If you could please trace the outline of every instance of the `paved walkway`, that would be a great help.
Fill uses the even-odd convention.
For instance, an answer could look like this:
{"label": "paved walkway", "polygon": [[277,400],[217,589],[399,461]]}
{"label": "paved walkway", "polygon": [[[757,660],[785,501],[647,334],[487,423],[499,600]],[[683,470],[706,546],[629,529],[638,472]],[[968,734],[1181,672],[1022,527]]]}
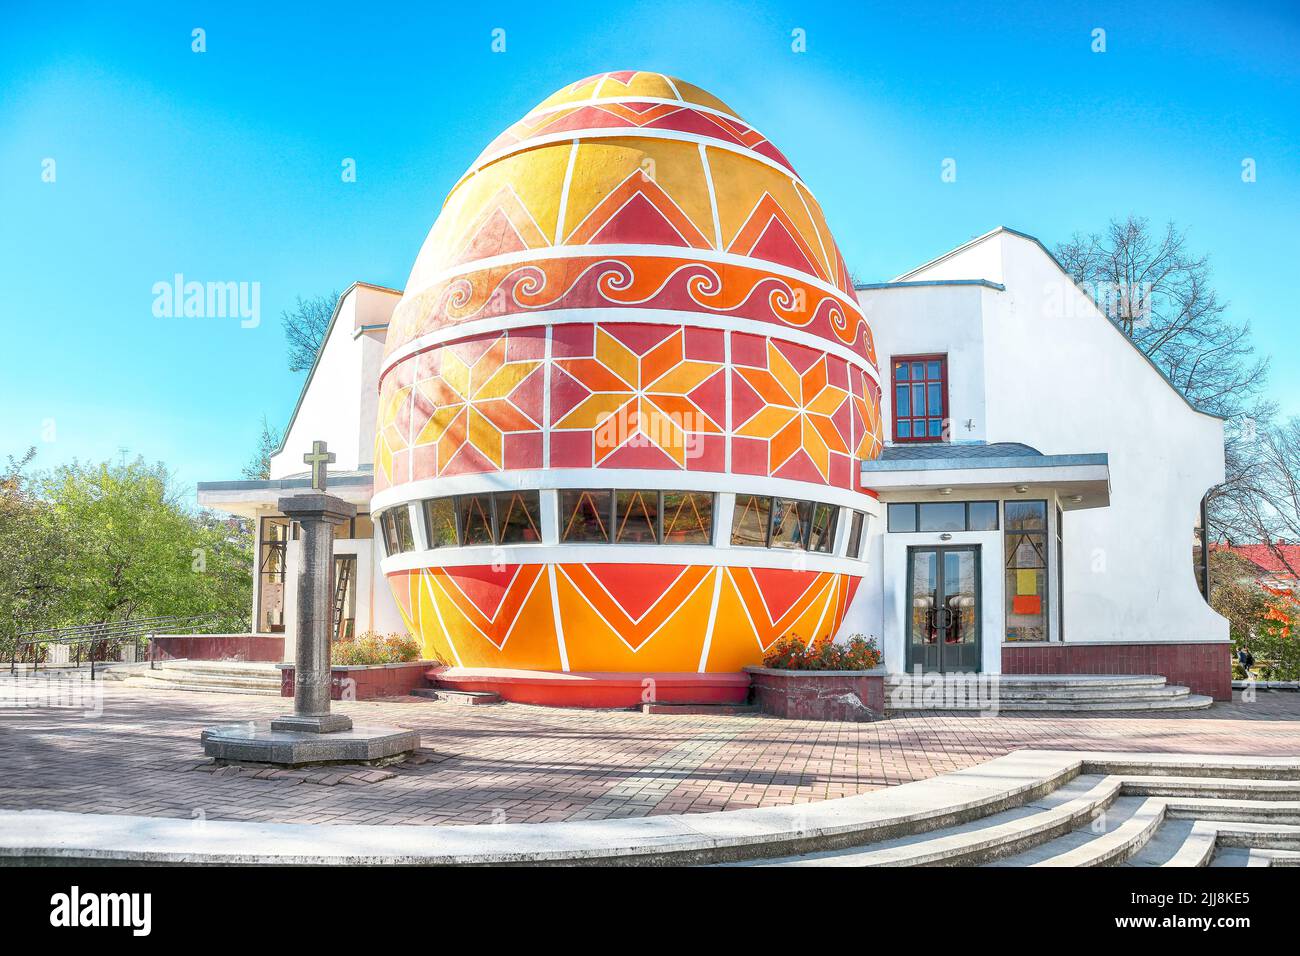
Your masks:
{"label": "paved walkway", "polygon": [[421,731],[425,747],[413,761],[381,770],[341,768],[307,772],[214,768],[203,755],[197,737],[203,727],[244,718],[267,719],[286,710],[286,701],[264,697],[137,690],[107,683],[98,717],[74,709],[0,708],[0,807],[210,819],[312,823],[405,824],[466,824],[594,819],[786,805],[857,794],[963,768],[1020,748],[1300,756],[1300,693],[1261,693],[1255,703],[1219,704],[1207,711],[1164,716],[1029,714],[993,718],[953,715],[908,716],[869,724],[800,722],[761,717],[663,716],[511,706],[471,707],[406,698],[335,705],[357,721],[393,723]]}

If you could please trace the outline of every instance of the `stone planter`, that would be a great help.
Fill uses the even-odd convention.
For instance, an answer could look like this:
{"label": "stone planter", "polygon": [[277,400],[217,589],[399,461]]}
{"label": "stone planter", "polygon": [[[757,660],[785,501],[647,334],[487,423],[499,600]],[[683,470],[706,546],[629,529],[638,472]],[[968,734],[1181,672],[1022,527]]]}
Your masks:
{"label": "stone planter", "polygon": [[783,718],[828,721],[871,721],[883,717],[885,701],[884,685],[885,671],[883,667],[865,671],[799,671],[750,666],[745,669],[751,676],[754,701],[762,712]]}
{"label": "stone planter", "polygon": [[[411,690],[426,686],[425,672],[438,662],[430,660],[371,665],[331,665],[330,700],[359,700],[408,695]],[[291,664],[279,664],[282,676],[281,696],[292,698],[294,693],[295,666]]]}

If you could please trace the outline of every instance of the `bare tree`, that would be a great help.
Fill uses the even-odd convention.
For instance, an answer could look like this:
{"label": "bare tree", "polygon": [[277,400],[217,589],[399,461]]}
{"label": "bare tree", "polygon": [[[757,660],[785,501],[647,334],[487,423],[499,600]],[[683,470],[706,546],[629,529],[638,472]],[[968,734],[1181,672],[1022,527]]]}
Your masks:
{"label": "bare tree", "polygon": [[1300,544],[1300,418],[1291,418],[1285,423],[1261,431],[1254,444],[1256,452],[1252,457],[1252,469],[1241,478],[1242,491],[1237,509],[1228,516],[1228,529],[1240,538],[1265,544],[1283,569],[1300,579],[1300,558],[1296,558],[1296,551],[1282,546]]}
{"label": "bare tree", "polygon": [[281,320],[287,343],[289,368],[292,373],[311,369],[322,343],[339,296],[336,291],[326,295],[316,296],[305,299],[299,296],[293,309],[282,311]]}
{"label": "bare tree", "polygon": [[1255,356],[1248,322],[1237,324],[1226,318],[1227,303],[1220,302],[1210,283],[1209,256],[1195,256],[1187,250],[1186,234],[1170,222],[1159,235],[1151,230],[1147,219],[1131,216],[1124,220],[1112,220],[1105,234],[1078,235],[1056,248],[1056,255],[1075,281],[1091,293],[1111,319],[1163,370],[1177,388],[1197,407],[1229,418],[1252,412],[1266,384],[1269,360]]}
{"label": "bare tree", "polygon": [[1111,221],[1104,234],[1078,235],[1056,248],[1056,256],[1072,277],[1197,408],[1225,417],[1225,482],[1211,492],[1209,503],[1211,530],[1240,529],[1255,506],[1251,478],[1258,468],[1257,456],[1263,451],[1256,440],[1276,411],[1265,395],[1269,361],[1256,355],[1248,322],[1236,323],[1227,317],[1227,303],[1221,302],[1212,286],[1208,256],[1189,253],[1186,235],[1169,222],[1162,232],[1152,230],[1146,218],[1131,216]]}

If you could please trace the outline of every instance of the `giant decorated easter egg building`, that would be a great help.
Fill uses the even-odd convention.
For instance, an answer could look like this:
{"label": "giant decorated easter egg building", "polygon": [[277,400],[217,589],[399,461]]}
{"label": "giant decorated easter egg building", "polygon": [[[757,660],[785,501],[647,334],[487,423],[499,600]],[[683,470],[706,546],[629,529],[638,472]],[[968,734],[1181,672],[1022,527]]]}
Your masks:
{"label": "giant decorated easter egg building", "polygon": [[452,189],[420,252],[388,330],[380,372],[373,509],[391,544],[381,566],[412,635],[467,682],[531,678],[541,686],[586,688],[583,702],[619,703],[627,688],[654,676],[661,697],[726,697],[726,682],[787,634],[807,640],[838,633],[863,576],[863,525],[877,505],[858,485],[859,463],[881,452],[880,389],[872,336],[818,201],[779,149],[723,102],[691,84],[656,73],[630,72],[594,76],[558,91],[491,142]]}

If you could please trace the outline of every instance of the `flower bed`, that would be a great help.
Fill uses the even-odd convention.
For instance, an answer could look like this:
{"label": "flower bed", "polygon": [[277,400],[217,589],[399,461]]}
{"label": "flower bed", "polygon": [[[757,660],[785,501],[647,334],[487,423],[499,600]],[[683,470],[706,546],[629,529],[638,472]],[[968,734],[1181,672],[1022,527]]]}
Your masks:
{"label": "flower bed", "polygon": [[419,658],[421,650],[420,643],[412,637],[393,634],[382,635],[368,632],[355,638],[332,643],[330,649],[331,665],[372,665],[411,662]]}
{"label": "flower bed", "polygon": [[774,670],[793,671],[846,671],[869,670],[876,668],[881,663],[881,654],[874,639],[866,639],[860,635],[853,635],[843,644],[835,643],[829,635],[808,643],[797,635],[792,634],[775,641],[764,654],[763,666]]}
{"label": "flower bed", "polygon": [[881,655],[874,641],[855,635],[843,644],[837,644],[827,637],[808,643],[793,634],[775,642],[764,655],[764,666],[744,668],[751,676],[754,700],[763,712],[790,719],[861,722],[877,719],[884,714],[884,669],[880,667]]}

